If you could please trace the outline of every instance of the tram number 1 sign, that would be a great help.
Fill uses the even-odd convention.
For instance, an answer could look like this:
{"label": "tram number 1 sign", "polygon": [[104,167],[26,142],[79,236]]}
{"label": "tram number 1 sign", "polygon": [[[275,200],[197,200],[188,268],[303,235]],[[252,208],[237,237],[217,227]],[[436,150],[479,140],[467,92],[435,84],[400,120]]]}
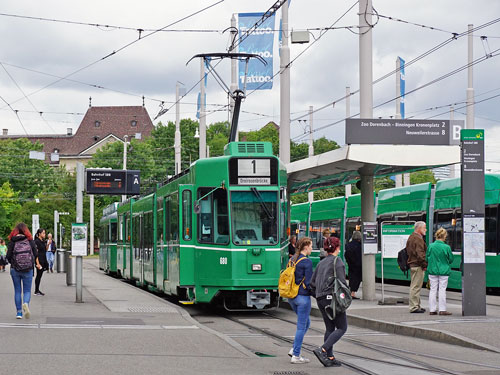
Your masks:
{"label": "tram number 1 sign", "polygon": [[233,185],[275,185],[277,182],[277,163],[276,159],[268,158],[239,158],[230,160],[230,183]]}

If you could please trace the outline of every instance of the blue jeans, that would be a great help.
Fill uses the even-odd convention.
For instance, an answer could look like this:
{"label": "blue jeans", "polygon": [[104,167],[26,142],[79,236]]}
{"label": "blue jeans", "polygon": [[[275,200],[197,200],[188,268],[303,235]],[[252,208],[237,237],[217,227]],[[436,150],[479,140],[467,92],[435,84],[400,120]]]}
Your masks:
{"label": "blue jeans", "polygon": [[[33,277],[33,271],[31,270],[24,272],[17,272],[11,265],[11,271],[10,271],[13,282],[14,288],[15,305],[18,313],[22,311],[22,302],[29,304],[30,302],[32,281]],[[23,298],[21,298],[21,294],[23,294]]]}
{"label": "blue jeans", "polygon": [[54,253],[50,252],[52,251],[47,251],[46,254],[46,258],[49,266],[49,270],[53,270],[54,260]]}
{"label": "blue jeans", "polygon": [[298,317],[297,320],[297,327],[293,347],[293,355],[298,356],[300,355],[303,339],[310,325],[311,300],[310,296],[302,295],[298,295],[293,299],[288,299],[288,302]]}

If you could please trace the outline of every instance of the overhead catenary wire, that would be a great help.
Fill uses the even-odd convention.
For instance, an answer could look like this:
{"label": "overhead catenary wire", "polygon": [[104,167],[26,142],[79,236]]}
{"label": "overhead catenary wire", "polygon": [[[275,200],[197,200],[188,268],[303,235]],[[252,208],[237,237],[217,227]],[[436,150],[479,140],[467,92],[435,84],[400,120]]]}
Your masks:
{"label": "overhead catenary wire", "polygon": [[[201,13],[225,1],[223,0],[219,0],[203,8],[189,14],[173,22],[172,22],[161,28],[144,35],[144,36],[139,35],[139,38],[132,41],[115,50],[99,59],[92,62],[56,80],[43,87],[28,94],[27,96],[31,96],[47,88],[52,86],[57,83],[74,75],[113,56],[127,48],[142,40],[155,34],[172,26]],[[24,99],[24,97],[16,100],[11,103],[12,104]]]}
{"label": "overhead catenary wire", "polygon": [[[460,38],[469,34],[469,33],[477,31],[490,26],[496,23],[500,22],[500,18],[497,18],[476,27],[471,30],[467,30],[459,34],[454,35],[448,39],[444,41],[439,43],[433,47],[411,60],[406,61],[404,65],[393,70],[373,81],[374,85],[388,78],[393,76],[400,71],[414,64],[420,60],[426,57],[442,48],[452,42]],[[320,111],[330,107],[333,105],[343,101],[349,96],[352,96],[359,93],[359,89],[355,90],[356,91],[351,91],[349,95],[344,95],[333,101],[320,107],[313,110],[312,112],[313,114]],[[309,111],[308,113],[290,120],[291,122],[300,119],[309,115]]]}

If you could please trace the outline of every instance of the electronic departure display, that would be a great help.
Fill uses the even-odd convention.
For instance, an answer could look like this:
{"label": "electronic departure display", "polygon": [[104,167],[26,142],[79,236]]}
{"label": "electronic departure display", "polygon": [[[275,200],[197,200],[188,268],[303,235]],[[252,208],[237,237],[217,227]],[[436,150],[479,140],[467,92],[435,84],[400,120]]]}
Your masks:
{"label": "electronic departure display", "polygon": [[108,194],[112,195],[133,194],[140,194],[140,171],[132,170],[124,170],[86,169],[86,192],[89,194]]}

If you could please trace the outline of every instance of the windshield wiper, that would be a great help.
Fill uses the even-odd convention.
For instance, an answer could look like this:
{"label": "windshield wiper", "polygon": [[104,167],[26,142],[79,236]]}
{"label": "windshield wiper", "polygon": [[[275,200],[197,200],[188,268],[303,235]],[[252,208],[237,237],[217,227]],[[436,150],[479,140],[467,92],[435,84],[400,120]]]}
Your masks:
{"label": "windshield wiper", "polygon": [[255,187],[251,187],[250,189],[259,200],[259,202],[261,206],[264,210],[269,219],[274,220],[274,217],[269,209],[265,203],[260,193]]}

